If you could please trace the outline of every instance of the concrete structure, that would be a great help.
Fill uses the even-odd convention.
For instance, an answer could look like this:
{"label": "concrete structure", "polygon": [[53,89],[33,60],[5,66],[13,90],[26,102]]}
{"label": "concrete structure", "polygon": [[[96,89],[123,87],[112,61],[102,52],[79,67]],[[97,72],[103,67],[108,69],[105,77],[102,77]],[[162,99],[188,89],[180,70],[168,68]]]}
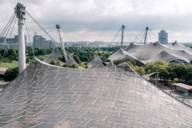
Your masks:
{"label": "concrete structure", "polygon": [[34,35],[33,40],[33,48],[45,49],[48,48],[54,48],[54,44],[53,41],[45,39],[42,35]]}
{"label": "concrete structure", "polygon": [[158,36],[159,38],[159,42],[162,44],[167,44],[168,42],[168,34],[165,30],[161,30],[158,35],[160,36]]}

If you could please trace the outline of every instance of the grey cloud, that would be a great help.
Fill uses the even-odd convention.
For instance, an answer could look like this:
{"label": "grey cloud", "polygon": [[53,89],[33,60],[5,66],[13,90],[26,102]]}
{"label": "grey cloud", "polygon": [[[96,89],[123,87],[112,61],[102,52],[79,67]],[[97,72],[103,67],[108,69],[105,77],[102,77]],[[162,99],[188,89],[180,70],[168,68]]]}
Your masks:
{"label": "grey cloud", "polygon": [[174,31],[187,30],[192,30],[192,18],[189,16],[179,16],[181,17],[173,16],[166,17],[162,16],[141,16],[121,17],[104,17],[99,19],[99,18],[95,20],[90,20],[83,16],[81,17],[83,18],[65,17],[58,17],[52,18],[50,19],[45,17],[41,19],[40,19],[43,24],[52,25],[56,24],[60,24],[67,30],[71,30],[71,31],[85,28],[87,29],[94,30],[98,30],[107,31],[116,30],[123,24],[125,24],[127,29],[130,30],[140,30],[144,28],[145,26],[149,26],[150,28],[154,30],[158,30],[163,28],[165,29],[169,29]]}
{"label": "grey cloud", "polygon": [[26,4],[37,4],[37,5],[41,4],[47,0],[0,0],[1,6],[4,4],[8,4],[6,3],[11,4],[14,6],[14,4],[18,3],[19,2]]}
{"label": "grey cloud", "polygon": [[[161,29],[165,29],[171,31],[177,32],[182,31],[192,31],[192,14],[188,11],[189,12],[179,13],[175,12],[176,9],[169,7],[170,1],[168,0],[162,0],[161,2],[153,0],[124,0],[120,1],[116,0],[64,0],[66,1],[60,0],[21,0],[27,7],[27,9],[31,14],[35,18],[45,27],[50,27],[54,29],[55,24],[60,24],[64,30],[69,32],[78,31],[85,29],[88,31],[112,31],[116,31],[120,28],[122,24],[125,24],[128,31],[140,31],[144,30],[145,26],[149,26],[152,30],[156,31]],[[11,11],[17,2],[17,0],[0,0],[1,5],[0,6],[0,14],[2,17],[3,21],[1,24],[7,19],[6,16],[10,13],[11,16]],[[11,9],[6,10],[7,7]],[[122,7],[122,14],[121,11],[121,5]],[[163,5],[167,2],[167,5]],[[164,12],[164,6],[166,7]],[[159,4],[162,2],[162,5]]]}

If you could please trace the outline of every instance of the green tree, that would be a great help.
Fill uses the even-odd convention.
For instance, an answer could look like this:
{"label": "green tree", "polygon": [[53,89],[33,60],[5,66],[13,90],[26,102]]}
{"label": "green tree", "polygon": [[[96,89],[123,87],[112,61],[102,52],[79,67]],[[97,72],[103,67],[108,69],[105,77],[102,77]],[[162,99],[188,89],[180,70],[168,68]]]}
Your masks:
{"label": "green tree", "polygon": [[137,66],[133,66],[133,68],[138,74],[143,75],[145,74],[145,71],[143,67]]}
{"label": "green tree", "polygon": [[170,80],[174,80],[177,76],[175,72],[175,70],[173,64],[169,64],[168,69],[167,67],[168,75],[168,79]]}
{"label": "green tree", "polygon": [[186,82],[191,84],[192,82],[192,65],[190,64],[186,66],[186,73],[182,75],[184,75],[184,79]]}
{"label": "green tree", "polygon": [[159,72],[162,70],[164,70],[168,67],[168,63],[163,61],[155,61],[157,62],[147,63],[145,66],[145,71],[146,73]]}
{"label": "green tree", "polygon": [[173,64],[169,65],[172,66],[174,73],[175,71],[176,77],[177,78],[180,80],[184,80],[185,78],[185,74],[187,73],[187,69],[185,64]]}

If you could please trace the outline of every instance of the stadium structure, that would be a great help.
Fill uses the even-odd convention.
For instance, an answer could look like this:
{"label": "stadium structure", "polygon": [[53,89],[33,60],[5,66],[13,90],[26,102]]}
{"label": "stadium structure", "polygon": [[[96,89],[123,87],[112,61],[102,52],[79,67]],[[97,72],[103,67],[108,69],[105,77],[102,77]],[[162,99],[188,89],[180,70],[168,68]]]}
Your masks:
{"label": "stadium structure", "polygon": [[146,64],[146,63],[158,61],[160,60],[172,63],[190,63],[192,60],[192,50],[182,45],[177,43],[177,42],[166,44],[163,45],[158,42],[154,43],[144,44],[137,44],[131,43],[128,47],[124,48],[121,48],[116,52],[109,57],[109,60],[112,62],[119,61],[123,62],[128,60],[131,59],[135,60],[142,64]]}
{"label": "stadium structure", "polygon": [[[136,74],[132,73],[131,74],[118,66],[111,65],[103,66],[101,59],[96,56],[93,61],[90,62],[91,68],[85,69],[76,68],[76,69],[60,67],[54,66],[36,59],[25,69],[24,59],[20,59],[20,71],[21,71],[18,77],[7,86],[0,94],[0,127],[3,128],[192,128],[192,122],[191,118],[192,114],[192,109],[184,104],[178,101],[166,94],[144,79]],[[121,48],[116,56],[122,54],[126,54],[132,57],[139,60],[138,56],[136,58],[137,52],[129,52],[130,49],[123,50],[123,48]],[[22,36],[22,25],[19,28],[19,44],[24,43]],[[23,9],[23,5],[19,4],[18,3],[17,8],[19,12]],[[140,46],[131,45],[136,50],[138,50]],[[23,49],[20,54],[20,58],[24,54]],[[145,47],[153,47],[154,44],[150,45],[146,45]],[[166,48],[157,44],[162,49],[166,50]]]}

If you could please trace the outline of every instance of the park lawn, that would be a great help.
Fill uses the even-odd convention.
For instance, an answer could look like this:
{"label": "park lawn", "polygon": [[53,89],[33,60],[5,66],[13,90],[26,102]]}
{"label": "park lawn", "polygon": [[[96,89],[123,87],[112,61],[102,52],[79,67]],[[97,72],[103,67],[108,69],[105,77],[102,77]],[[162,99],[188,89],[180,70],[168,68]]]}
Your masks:
{"label": "park lawn", "polygon": [[18,67],[18,62],[14,61],[10,62],[0,62],[0,67],[5,68],[13,68]]}
{"label": "park lawn", "polygon": [[[18,62],[16,61],[11,61],[9,62],[0,62],[0,68],[13,68],[18,67]],[[42,56],[37,56],[37,58],[41,59],[39,60],[43,60],[49,57],[46,55],[40,55]],[[33,61],[30,59],[28,63],[29,64]]]}

